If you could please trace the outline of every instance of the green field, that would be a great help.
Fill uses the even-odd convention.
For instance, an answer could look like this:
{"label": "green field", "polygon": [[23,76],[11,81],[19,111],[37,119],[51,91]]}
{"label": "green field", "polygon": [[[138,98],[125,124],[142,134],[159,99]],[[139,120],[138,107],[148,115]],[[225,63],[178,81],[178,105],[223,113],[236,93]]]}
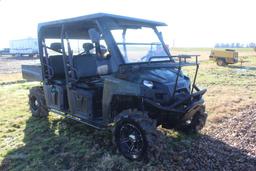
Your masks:
{"label": "green field", "polygon": [[[18,171],[23,170],[82,170],[139,170],[143,169],[152,170],[163,170],[171,166],[169,158],[157,161],[152,161],[146,164],[139,162],[130,162],[125,159],[113,149],[110,130],[103,131],[95,130],[87,126],[51,113],[47,119],[39,119],[32,117],[29,110],[27,97],[29,88],[40,83],[15,83],[7,85],[0,85],[0,158],[0,170],[14,170]],[[204,87],[208,89],[205,98],[207,109],[209,116],[208,125],[217,124],[224,117],[234,115],[239,111],[256,101],[256,55],[247,49],[248,54],[246,58],[247,61],[242,67],[240,63],[224,67],[218,67],[213,61],[202,61],[197,80],[199,87]],[[196,137],[192,136],[186,136],[177,132],[165,130],[166,137],[167,155],[172,153],[173,149],[178,145],[186,145]],[[188,68],[184,71],[192,76],[194,71],[193,68]],[[202,51],[202,49],[191,49],[187,51]],[[182,49],[176,49],[178,52]]]}

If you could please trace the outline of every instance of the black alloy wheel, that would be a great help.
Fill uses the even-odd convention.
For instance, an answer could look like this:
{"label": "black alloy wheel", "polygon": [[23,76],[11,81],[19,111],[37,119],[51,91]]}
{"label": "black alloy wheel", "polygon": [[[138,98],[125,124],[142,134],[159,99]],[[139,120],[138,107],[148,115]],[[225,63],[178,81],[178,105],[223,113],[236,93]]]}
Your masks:
{"label": "black alloy wheel", "polygon": [[145,138],[141,129],[134,123],[127,121],[118,126],[116,129],[117,130],[116,133],[117,146],[118,146],[121,153],[127,158],[132,160],[136,160],[141,158],[146,149],[146,143]]}

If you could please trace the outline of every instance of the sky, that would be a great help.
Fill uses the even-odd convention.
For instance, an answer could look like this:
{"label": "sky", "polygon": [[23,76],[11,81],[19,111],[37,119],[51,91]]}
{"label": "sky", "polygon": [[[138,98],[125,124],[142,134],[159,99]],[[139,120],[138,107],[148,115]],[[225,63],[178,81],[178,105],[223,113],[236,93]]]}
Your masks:
{"label": "sky", "polygon": [[103,12],[134,17],[161,21],[167,23],[169,27],[161,28],[167,44],[173,47],[212,47],[217,43],[228,43],[237,42],[246,44],[250,42],[256,42],[256,0],[168,0],[0,0],[0,48],[9,47],[9,40],[13,40],[37,36],[37,24],[41,22],[74,17],[100,12]]}

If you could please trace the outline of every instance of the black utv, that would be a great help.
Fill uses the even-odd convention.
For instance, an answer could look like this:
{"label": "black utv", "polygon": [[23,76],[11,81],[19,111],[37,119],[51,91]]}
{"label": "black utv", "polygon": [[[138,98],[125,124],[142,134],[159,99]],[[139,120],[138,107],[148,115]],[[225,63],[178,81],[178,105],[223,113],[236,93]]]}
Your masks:
{"label": "black utv", "polygon": [[[113,141],[120,152],[127,158],[133,160],[140,160],[146,158],[149,153],[154,153],[154,143],[158,142],[157,126],[161,125],[164,128],[192,132],[196,132],[204,127],[207,116],[205,110],[204,101],[202,97],[206,90],[200,90],[195,84],[197,73],[199,66],[197,56],[180,55],[171,57],[168,47],[163,40],[162,34],[158,31],[157,27],[167,25],[164,23],[116,15],[99,13],[80,17],[43,23],[38,25],[38,41],[41,66],[23,66],[23,77],[29,79],[42,81],[42,86],[33,87],[30,91],[29,98],[30,107],[33,117],[46,117],[50,111],[78,121],[99,129],[113,127]],[[181,67],[195,65],[195,74],[192,80],[182,73]]]}

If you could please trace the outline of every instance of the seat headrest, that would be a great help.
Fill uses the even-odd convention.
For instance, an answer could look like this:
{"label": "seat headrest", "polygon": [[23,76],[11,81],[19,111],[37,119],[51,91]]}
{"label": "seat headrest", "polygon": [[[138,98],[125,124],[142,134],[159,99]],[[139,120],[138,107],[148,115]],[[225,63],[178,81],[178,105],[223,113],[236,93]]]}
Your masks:
{"label": "seat headrest", "polygon": [[58,52],[62,52],[62,47],[61,43],[51,43],[50,47],[53,51],[54,50]]}
{"label": "seat headrest", "polygon": [[84,43],[83,46],[84,51],[87,53],[90,53],[88,52],[94,48],[94,45],[91,43]]}

